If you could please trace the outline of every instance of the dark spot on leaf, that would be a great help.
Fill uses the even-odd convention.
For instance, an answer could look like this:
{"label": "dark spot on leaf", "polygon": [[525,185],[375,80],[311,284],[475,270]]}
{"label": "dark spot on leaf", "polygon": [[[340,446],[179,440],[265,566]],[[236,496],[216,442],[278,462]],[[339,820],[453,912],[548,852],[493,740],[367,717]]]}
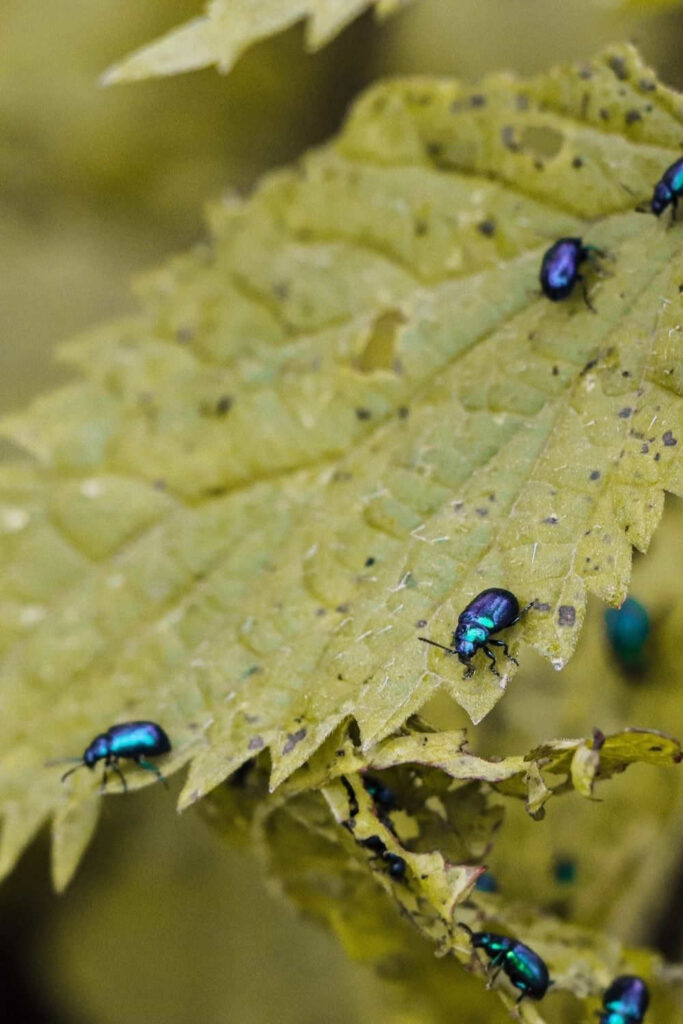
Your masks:
{"label": "dark spot on leaf", "polygon": [[496,228],[496,222],[492,219],[488,219],[479,223],[477,226],[478,231],[483,235],[487,237],[491,237],[495,234]]}
{"label": "dark spot on leaf", "polygon": [[598,361],[598,358],[593,358],[587,362],[584,366],[581,371],[581,375],[584,375],[597,365]]}
{"label": "dark spot on leaf", "polygon": [[288,734],[288,738],[282,749],[282,754],[285,755],[289,753],[306,735],[306,728],[301,728],[295,732]]}
{"label": "dark spot on leaf", "polygon": [[601,474],[599,470],[592,470],[589,476],[590,481],[591,480],[595,480],[599,479]]}
{"label": "dark spot on leaf", "polygon": [[476,108],[480,108],[485,106],[487,101],[485,96],[481,94],[475,94],[470,97],[469,102],[472,107]]}
{"label": "dark spot on leaf", "polygon": [[555,515],[550,515],[542,520],[543,523],[554,525],[558,522],[558,517],[554,516]]}
{"label": "dark spot on leaf", "polygon": [[502,126],[501,133],[501,139],[504,146],[513,152],[519,151],[519,146],[514,137],[514,128],[510,125]]}
{"label": "dark spot on leaf", "polygon": [[355,412],[358,419],[362,421],[366,421],[370,419],[372,414],[370,410],[366,408],[362,407],[356,409]]}
{"label": "dark spot on leaf", "polygon": [[488,496],[488,500],[491,502],[495,502],[496,498],[496,497],[495,493],[490,493]]}
{"label": "dark spot on leaf", "polygon": [[162,491],[166,491],[166,481],[163,479],[158,479],[153,482],[153,487],[157,490]]}
{"label": "dark spot on leaf", "polygon": [[436,159],[438,159],[442,155],[443,151],[443,147],[439,142],[428,142],[426,147],[428,155]]}
{"label": "dark spot on leaf", "polygon": [[638,110],[634,109],[629,109],[625,115],[625,121],[627,125],[632,124],[638,122],[642,120],[642,114]]}
{"label": "dark spot on leaf", "polygon": [[423,236],[427,233],[428,227],[426,222],[422,220],[416,220],[414,223],[414,231],[415,235],[419,236]]}
{"label": "dark spot on leaf", "polygon": [[278,300],[285,301],[289,296],[289,285],[285,282],[275,282],[271,288],[273,294]]}
{"label": "dark spot on leaf", "polygon": [[256,735],[249,740],[248,747],[249,750],[257,750],[261,749],[264,745],[263,739],[260,735]]}
{"label": "dark spot on leaf", "polygon": [[230,410],[233,404],[233,399],[227,395],[222,395],[216,403],[216,414],[220,416],[226,415]]}
{"label": "dark spot on leaf", "polygon": [[576,611],[573,606],[563,605],[558,608],[558,624],[561,626],[566,626],[571,627],[575,625],[576,617]]}
{"label": "dark spot on leaf", "polygon": [[552,367],[552,375],[555,376],[559,375],[559,367],[555,365],[555,366]]}
{"label": "dark spot on leaf", "polygon": [[677,439],[673,435],[671,430],[667,430],[662,436],[662,440],[665,446],[672,447],[677,445]]}
{"label": "dark spot on leaf", "polygon": [[397,411],[398,417],[403,420],[408,418],[410,410],[407,406],[400,406]]}
{"label": "dark spot on leaf", "polygon": [[662,746],[653,746],[649,748],[650,752],[660,752],[664,749],[663,748]]}
{"label": "dark spot on leaf", "polygon": [[536,611],[543,612],[548,612],[551,610],[551,606],[549,603],[541,602],[534,602],[533,606]]}
{"label": "dark spot on leaf", "polygon": [[516,105],[518,110],[527,110],[529,107],[529,100],[527,96],[520,93],[516,95],[515,100]]}
{"label": "dark spot on leaf", "polygon": [[342,614],[348,613],[349,609],[349,605],[346,603],[342,603],[336,606],[336,611]]}
{"label": "dark spot on leaf", "polygon": [[609,110],[603,107],[604,108],[600,108],[599,113],[600,117],[604,120],[609,120],[611,116]]}
{"label": "dark spot on leaf", "polygon": [[481,516],[479,517],[484,517],[488,516],[489,512],[490,511],[486,508],[476,508],[475,510],[477,515]]}
{"label": "dark spot on leaf", "polygon": [[649,92],[656,90],[656,83],[652,80],[645,79],[641,79],[638,84],[641,90]]}
{"label": "dark spot on leaf", "polygon": [[593,69],[587,65],[580,69],[579,73],[579,77],[584,80],[588,80],[592,78],[593,74]]}
{"label": "dark spot on leaf", "polygon": [[627,81],[629,76],[624,58],[615,55],[608,60],[608,65],[615,75],[620,81]]}
{"label": "dark spot on leaf", "polygon": [[572,167],[575,169],[579,169],[583,167],[584,163],[583,159],[579,156],[575,156],[572,161]]}
{"label": "dark spot on leaf", "polygon": [[627,419],[632,415],[633,409],[630,407],[625,407],[620,410],[618,414],[619,418]]}
{"label": "dark spot on leaf", "polygon": [[194,329],[188,326],[177,328],[176,334],[176,338],[179,343],[184,344],[191,342],[194,338],[195,334]]}
{"label": "dark spot on leaf", "polygon": [[323,607],[319,607],[316,611],[316,615],[320,617],[324,616],[327,612],[327,609]]}
{"label": "dark spot on leaf", "polygon": [[662,453],[658,452],[654,455],[654,461],[658,462],[661,458],[661,454]]}
{"label": "dark spot on leaf", "polygon": [[647,443],[643,443],[640,450],[642,454],[645,454],[649,453],[649,446]]}
{"label": "dark spot on leaf", "polygon": [[625,378],[629,378],[631,375],[629,371],[628,370],[624,370],[621,375]]}
{"label": "dark spot on leaf", "polygon": [[375,557],[373,556],[368,556],[366,559],[365,564],[364,562],[365,567],[370,567],[374,565],[376,561]]}

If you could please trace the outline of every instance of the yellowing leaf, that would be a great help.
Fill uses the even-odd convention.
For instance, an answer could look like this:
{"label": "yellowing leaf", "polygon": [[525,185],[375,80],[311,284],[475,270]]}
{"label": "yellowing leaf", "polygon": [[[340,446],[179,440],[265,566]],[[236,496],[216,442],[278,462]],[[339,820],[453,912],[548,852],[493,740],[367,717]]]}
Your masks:
{"label": "yellowing leaf", "polygon": [[379,17],[384,17],[410,0],[208,0],[204,15],[191,20],[131,54],[105,72],[101,80],[105,85],[185,72],[213,65],[226,74],[245,50],[256,42],[285,29],[306,18],[306,48],[312,51],[318,50],[368,7],[373,7]]}
{"label": "yellowing leaf", "polygon": [[[255,848],[259,851],[275,881],[305,911],[337,934],[350,956],[372,964],[383,975],[408,988],[403,998],[432,1009],[427,1019],[446,1021],[466,1006],[469,1020],[495,1020],[495,994],[510,1009],[514,1000],[513,991],[502,978],[487,999],[476,1000],[461,970],[462,966],[484,982],[483,964],[473,953],[461,921],[475,929],[500,931],[517,936],[544,957],[555,985],[540,1006],[525,1006],[523,1020],[542,1024],[557,1006],[559,992],[582,1000],[599,995],[615,974],[638,971],[656,991],[658,1009],[664,1010],[658,996],[667,986],[661,958],[645,951],[628,949],[614,937],[569,923],[529,905],[471,891],[481,867],[451,864],[438,852],[415,852],[430,812],[436,818],[445,813],[428,774],[422,774],[422,784],[410,784],[410,772],[403,775],[404,788],[396,788],[397,802],[403,807],[407,796],[411,814],[393,810],[389,817],[380,815],[356,774],[325,789],[326,808],[317,793],[305,791],[283,802],[282,791],[267,795],[265,775],[254,767],[247,776],[217,790],[199,805],[210,824],[227,837],[243,832],[245,809],[250,807],[248,828]],[[406,872],[398,879],[392,878],[382,848],[403,858]],[[426,966],[427,939],[441,953]],[[676,1007],[661,1013],[661,1021],[676,1021]],[[467,786],[455,791],[452,812],[459,794],[468,802]],[[452,832],[465,822],[449,816],[448,825]],[[408,823],[413,825],[412,837],[406,838]]]}
{"label": "yellowing leaf", "polygon": [[411,724],[398,736],[389,738],[365,751],[355,747],[351,738],[342,730],[333,733],[311,760],[282,787],[283,794],[288,796],[303,789],[318,788],[337,778],[361,771],[384,771],[406,765],[418,765],[423,769],[435,769],[460,782],[484,783],[503,795],[524,799],[530,813],[537,818],[549,797],[575,789],[585,797],[592,797],[595,783],[609,778],[635,763],[646,763],[662,766],[676,766],[683,760],[680,741],[660,732],[637,729],[628,729],[610,736],[597,732],[591,740],[559,740],[546,743],[523,756],[498,757],[489,759],[477,756],[469,749],[465,731],[433,731],[422,724],[418,730]]}
{"label": "yellowing leaf", "polygon": [[[80,771],[64,786],[46,760],[76,755],[111,722],[143,718],[161,722],[173,741],[165,773],[192,762],[181,806],[197,800],[253,755],[269,747],[274,787],[300,768],[340,724],[355,719],[364,752],[392,734],[442,687],[478,722],[492,710],[511,680],[513,664],[499,656],[500,679],[477,654],[471,679],[457,660],[417,641],[421,634],[447,644],[460,611],[485,586],[506,586],[532,607],[506,635],[517,657],[522,638],[560,669],[575,648],[589,591],[615,604],[627,594],[632,543],[644,551],[661,514],[664,488],[681,491],[680,331],[683,230],[630,211],[634,201],[622,184],[644,197],[677,153],[683,127],[683,102],[656,82],[632,49],[617,47],[587,65],[521,81],[497,75],[473,89],[456,82],[421,80],[380,85],[360,100],[340,137],[293,169],[269,176],[251,199],[214,208],[212,241],[169,263],[142,282],[140,315],[93,332],[64,349],[82,378],[6,421],[3,430],[34,459],[0,468],[0,649],[3,653],[0,794],[4,816],[0,868],[6,871],[41,824],[56,815],[59,880],[67,879],[92,828],[91,795],[97,780]],[[588,274],[595,314],[576,295],[557,305],[537,294],[538,267],[549,238],[577,233],[610,252],[601,281]],[[524,794],[536,814],[546,799],[543,778],[532,765]],[[149,772],[127,770],[132,787],[151,782]]]}

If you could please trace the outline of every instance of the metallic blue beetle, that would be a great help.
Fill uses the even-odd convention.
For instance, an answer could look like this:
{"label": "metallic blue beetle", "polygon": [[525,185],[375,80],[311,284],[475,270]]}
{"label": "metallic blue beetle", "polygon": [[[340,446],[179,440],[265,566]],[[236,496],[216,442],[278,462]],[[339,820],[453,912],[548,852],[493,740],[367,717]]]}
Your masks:
{"label": "metallic blue beetle", "polygon": [[358,844],[362,847],[370,850],[375,857],[384,861],[388,866],[388,873],[395,881],[404,881],[407,867],[405,859],[387,849],[386,845],[378,835],[372,835],[365,839],[358,840]]}
{"label": "metallic blue beetle", "polygon": [[558,240],[544,253],[539,276],[542,292],[553,301],[561,301],[570,295],[577,281],[581,282],[585,304],[594,312],[596,311],[589,300],[584,280],[579,268],[586,260],[595,261],[596,257],[603,257],[607,255],[603,250],[591,245],[584,245],[582,239],[577,237],[566,237]]}
{"label": "metallic blue beetle", "polygon": [[603,1011],[599,1014],[600,1024],[642,1024],[649,1002],[649,994],[647,986],[643,980],[636,976],[624,975],[616,978],[606,990],[603,996]]}
{"label": "metallic blue beetle", "polygon": [[542,999],[552,983],[549,976],[548,968],[540,956],[523,943],[510,937],[488,932],[476,932],[461,922],[459,926],[468,933],[473,947],[483,949],[490,959],[489,970],[493,969],[489,982],[489,988],[502,970],[505,973],[514,987],[521,991],[517,1001],[517,1005],[526,997],[536,1000]]}
{"label": "metallic blue beetle", "polygon": [[676,219],[678,201],[683,195],[683,156],[676,161],[665,171],[660,180],[655,186],[650,206],[651,212],[658,216],[671,204],[672,210],[672,221]]}
{"label": "metallic blue beetle", "polygon": [[394,795],[391,789],[375,776],[364,773],[362,776],[362,782],[365,789],[372,799],[376,807],[380,810],[386,813],[396,810],[397,807]]}
{"label": "metallic blue beetle", "polygon": [[467,606],[459,616],[451,647],[440,644],[425,637],[419,637],[420,640],[457,656],[462,664],[467,666],[465,678],[471,676],[475,670],[470,661],[478,649],[482,649],[491,662],[490,670],[499,677],[495,656],[487,644],[502,647],[507,658],[519,665],[518,661],[509,653],[508,645],[500,639],[492,639],[491,634],[513,625],[519,620],[520,610],[517,598],[509,591],[499,588],[489,588],[476,596]]}
{"label": "metallic blue beetle", "polygon": [[118,764],[118,758],[126,758],[132,760],[141,767],[152,772],[166,785],[166,781],[160,770],[145,758],[162,755],[171,751],[171,743],[166,733],[158,724],[148,721],[135,721],[112,726],[105,732],[95,737],[85,750],[82,758],[76,766],[68,770],[62,777],[62,781],[79,768],[85,766],[92,770],[98,761],[104,760],[102,791],[106,789],[107,769],[111,768],[120,778],[124,791],[127,791],[127,784]]}
{"label": "metallic blue beetle", "polygon": [[486,871],[478,877],[475,883],[475,890],[486,893],[492,893],[498,891],[498,884],[494,875],[488,871]]}
{"label": "metallic blue beetle", "polygon": [[614,654],[625,671],[636,674],[645,668],[644,648],[650,632],[650,618],[644,606],[634,598],[628,596],[618,609],[610,608],[606,609],[604,615],[607,637]]}

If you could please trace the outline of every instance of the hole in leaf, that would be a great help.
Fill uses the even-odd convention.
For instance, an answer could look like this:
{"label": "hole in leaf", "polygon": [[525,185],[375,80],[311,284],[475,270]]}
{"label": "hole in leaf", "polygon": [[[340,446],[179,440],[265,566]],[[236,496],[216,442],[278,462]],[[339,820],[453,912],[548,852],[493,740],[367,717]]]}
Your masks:
{"label": "hole in leaf", "polygon": [[393,370],[395,361],[395,342],[398,329],[406,322],[406,318],[399,310],[391,309],[377,316],[358,360],[358,367],[363,372],[370,372],[378,370]]}
{"label": "hole in leaf", "polygon": [[564,137],[562,133],[554,129],[544,126],[530,126],[525,128],[521,134],[520,141],[522,147],[526,150],[531,150],[540,157],[551,158],[557,155],[564,144]]}

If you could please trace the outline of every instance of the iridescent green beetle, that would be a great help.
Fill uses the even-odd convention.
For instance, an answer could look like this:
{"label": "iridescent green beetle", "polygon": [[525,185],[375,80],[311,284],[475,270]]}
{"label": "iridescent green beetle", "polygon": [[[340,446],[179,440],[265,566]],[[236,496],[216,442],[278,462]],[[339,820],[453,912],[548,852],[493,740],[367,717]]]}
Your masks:
{"label": "iridescent green beetle", "polygon": [[518,989],[520,994],[516,1002],[517,1006],[526,997],[536,1000],[542,999],[552,984],[546,964],[538,954],[520,941],[510,937],[488,932],[476,932],[461,922],[459,926],[468,933],[473,947],[483,949],[490,959],[489,969],[494,969],[488,982],[491,986],[501,971],[505,973],[514,987]]}

